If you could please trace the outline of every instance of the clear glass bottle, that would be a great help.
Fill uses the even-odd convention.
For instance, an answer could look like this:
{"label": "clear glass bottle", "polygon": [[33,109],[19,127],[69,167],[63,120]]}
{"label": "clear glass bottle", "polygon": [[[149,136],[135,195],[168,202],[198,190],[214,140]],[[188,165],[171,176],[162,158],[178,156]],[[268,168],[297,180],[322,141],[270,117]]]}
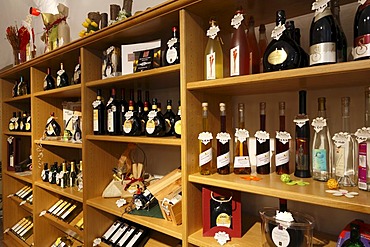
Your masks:
{"label": "clear glass bottle", "polygon": [[207,35],[209,38],[206,45],[205,54],[205,78],[206,80],[223,78],[223,53],[221,44],[222,44],[221,38],[218,36],[219,28],[216,21],[212,17],[209,22],[210,27],[207,31]]}
{"label": "clear glass bottle", "polygon": [[354,167],[354,141],[351,135],[350,130],[350,97],[342,97],[341,101],[342,109],[342,128],[340,133],[335,134],[333,138],[335,146],[334,149],[334,170],[336,178],[340,186],[356,186],[357,182],[356,177],[357,172]]}
{"label": "clear glass bottle", "polygon": [[261,55],[259,47],[257,41],[255,33],[255,21],[253,16],[250,16],[248,23],[247,42],[248,42],[250,58],[250,74],[256,74],[260,72],[260,67]]}
{"label": "clear glass bottle", "polygon": [[250,159],[248,149],[248,141],[249,133],[245,128],[245,123],[244,104],[239,102],[238,107],[238,117],[239,115],[238,124],[238,128],[236,129],[235,138],[235,144],[234,169],[234,173],[237,174],[251,174],[251,170]]}
{"label": "clear glass bottle", "polygon": [[210,175],[212,174],[213,164],[213,156],[212,141],[213,137],[212,134],[209,129],[208,122],[208,103],[203,101],[202,106],[202,128],[203,132],[200,133],[198,137],[199,143],[199,164],[200,174],[203,175]]}
{"label": "clear glass bottle", "polygon": [[312,125],[314,128],[314,134],[312,144],[312,167],[313,171],[312,175],[313,179],[321,181],[326,181],[331,178],[332,162],[332,146],[331,137],[328,124],[326,117],[326,100],[323,96],[318,99],[318,117],[312,121]]}
{"label": "clear glass bottle", "polygon": [[284,174],[289,174],[289,164],[290,156],[289,143],[288,134],[285,130],[285,102],[279,102],[279,132],[277,132],[276,141],[276,154],[275,159],[276,169],[276,173],[279,175],[286,173]]}
{"label": "clear glass bottle", "polygon": [[219,104],[220,108],[220,127],[221,125],[220,131],[217,135],[217,173],[224,175],[226,174],[230,174],[230,134],[226,132],[226,107],[225,103],[221,103]]}

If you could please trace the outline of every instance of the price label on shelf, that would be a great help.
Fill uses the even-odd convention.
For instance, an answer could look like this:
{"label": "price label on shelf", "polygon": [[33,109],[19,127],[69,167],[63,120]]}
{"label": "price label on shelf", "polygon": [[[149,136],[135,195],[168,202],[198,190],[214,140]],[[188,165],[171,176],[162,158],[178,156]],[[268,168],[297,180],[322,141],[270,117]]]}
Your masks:
{"label": "price label on shelf", "polygon": [[41,217],[45,215],[46,214],[46,210],[42,211],[41,211],[39,215],[39,217]]}

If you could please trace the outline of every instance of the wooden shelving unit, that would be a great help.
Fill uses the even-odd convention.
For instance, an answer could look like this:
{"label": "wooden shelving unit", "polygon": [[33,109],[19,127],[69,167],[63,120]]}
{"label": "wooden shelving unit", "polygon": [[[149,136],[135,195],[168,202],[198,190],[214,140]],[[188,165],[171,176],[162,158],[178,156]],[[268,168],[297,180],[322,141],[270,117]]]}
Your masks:
{"label": "wooden shelving unit", "polygon": [[10,199],[17,203],[19,206],[23,208],[31,214],[33,213],[33,205],[32,205],[29,203],[22,200],[19,197],[13,196],[11,197],[10,198]]}
{"label": "wooden shelving unit", "polygon": [[[247,126],[251,136],[258,128],[258,102],[267,101],[268,129],[272,135],[277,128],[277,107],[271,107],[281,100],[287,100],[287,129],[294,134],[294,127],[290,121],[296,113],[297,90],[306,89],[309,94],[308,108],[310,117],[316,114],[316,97],[327,96],[331,130],[333,134],[340,128],[339,107],[340,97],[350,95],[353,104],[352,126],[361,127],[362,97],[363,86],[369,85],[370,61],[358,61],[284,71],[234,77],[228,77],[228,48],[231,30],[230,20],[241,1],[201,0],[168,0],[159,5],[86,37],[77,40],[60,48],[0,73],[0,85],[2,93],[2,146],[6,148],[6,138],[11,135],[21,138],[23,158],[31,154],[34,160],[32,173],[19,173],[7,171],[7,153],[4,149],[2,157],[4,207],[4,229],[10,227],[23,217],[34,215],[34,246],[49,246],[62,234],[78,235],[86,246],[91,246],[94,239],[101,236],[108,227],[119,217],[149,228],[151,237],[146,246],[175,246],[178,241],[184,246],[218,246],[213,238],[203,237],[202,213],[202,186],[213,186],[242,192],[242,197],[257,196],[265,198],[283,198],[319,209],[325,208],[362,214],[366,216],[370,215],[370,194],[353,188],[359,195],[352,199],[335,197],[325,192],[326,184],[307,179],[311,184],[305,187],[284,185],[276,174],[262,176],[262,181],[247,181],[234,174],[225,176],[217,175],[203,176],[199,175],[197,137],[201,129],[201,102],[209,102],[209,122],[212,133],[216,134],[219,130],[219,102],[226,102],[227,128],[230,133],[234,132],[237,103],[244,102],[247,106]],[[138,144],[147,154],[146,170],[164,175],[181,165],[182,177],[182,225],[178,226],[162,219],[126,214],[124,208],[118,208],[115,203],[118,198],[102,198],[102,193],[112,178],[112,168],[116,167],[118,159],[129,143]],[[101,88],[105,101],[109,96],[109,89],[114,87],[120,92],[119,88],[150,90],[150,96],[161,101],[163,110],[165,100],[172,98],[174,103],[181,99],[182,125],[182,138],[166,137],[162,138],[94,135],[92,125],[92,103],[96,98],[96,90]],[[161,39],[164,47],[172,26],[179,26],[181,46],[181,64],[101,80],[101,53],[110,46]],[[55,113],[63,132],[62,111],[64,101],[80,101],[83,119],[83,143],[76,143],[42,139],[45,123],[51,112]],[[224,79],[204,81],[203,62],[204,50],[207,40],[205,34],[210,16],[218,16],[221,34],[225,44]],[[84,192],[71,188],[64,189],[42,181],[40,177],[43,163],[61,162],[65,160],[83,160]],[[311,13],[310,3],[304,0],[284,0],[270,4],[242,2],[243,8],[248,10],[247,15],[253,13],[257,24],[274,22],[275,10],[284,8],[291,18]],[[50,216],[38,216],[60,198],[67,198],[83,204],[84,230],[80,231],[74,227]],[[44,91],[42,82],[49,66],[54,75],[63,61],[67,73],[72,72],[80,56],[81,62],[81,84]],[[234,238],[225,246],[255,246],[261,243],[260,222],[256,216],[246,218],[247,229],[241,239]],[[31,111],[32,121],[32,132],[12,132],[7,130],[8,121],[13,112]],[[33,205],[19,205],[18,198],[6,198],[26,184],[31,184],[34,191]],[[12,98],[11,93],[14,81],[22,75],[30,84],[31,94]],[[5,233],[4,243],[8,246],[26,246],[17,237]],[[335,246],[336,236],[324,235],[324,246]],[[341,4],[355,3],[355,0],[343,0]],[[324,217],[317,217],[317,221],[322,221]],[[242,207],[248,212],[249,207]]]}

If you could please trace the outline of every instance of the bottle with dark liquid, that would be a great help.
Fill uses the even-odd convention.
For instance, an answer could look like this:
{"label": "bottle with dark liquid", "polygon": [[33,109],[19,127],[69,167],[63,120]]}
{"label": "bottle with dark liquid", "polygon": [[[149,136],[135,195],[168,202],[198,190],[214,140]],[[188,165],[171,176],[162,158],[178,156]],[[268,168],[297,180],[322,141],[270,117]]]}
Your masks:
{"label": "bottle with dark liquid", "polygon": [[250,69],[250,74],[255,74],[260,72],[260,64],[261,56],[255,33],[255,29],[254,24],[255,24],[254,17],[250,16],[248,23],[247,41],[250,51],[249,50],[250,60],[250,65],[251,71]]}
{"label": "bottle with dark liquid", "polygon": [[303,49],[300,45],[300,37],[301,37],[299,28],[295,28],[294,21],[287,21],[286,24],[286,28],[287,32],[291,39],[295,41],[299,48],[301,53],[301,61],[299,67],[305,67],[309,66],[309,57],[308,55]]}
{"label": "bottle with dark liquid", "polygon": [[49,170],[48,163],[44,163],[44,168],[41,173],[41,177],[44,182],[48,182],[49,180]]}
{"label": "bottle with dark liquid", "polygon": [[45,90],[50,90],[55,88],[55,81],[51,74],[51,69],[49,68],[47,68],[47,74],[44,79],[44,83],[43,88]]}
{"label": "bottle with dark liquid", "polygon": [[365,247],[365,246],[361,239],[360,228],[360,226],[359,225],[355,223],[351,223],[350,226],[350,238],[345,241],[341,246],[342,247]]}
{"label": "bottle with dark liquid", "polygon": [[60,64],[60,69],[57,73],[57,86],[58,88],[67,86],[69,85],[69,81],[68,76],[65,70],[64,69],[63,63]]}
{"label": "bottle with dark liquid", "polygon": [[102,100],[101,91],[99,88],[97,91],[97,99],[92,103],[93,107],[93,127],[94,135],[101,135],[105,134],[105,108],[104,104]]}
{"label": "bottle with dark liquid", "polygon": [[270,172],[270,144],[269,133],[266,132],[266,102],[261,102],[260,105],[260,130],[255,134],[256,140],[256,161],[257,173],[260,174],[269,174]]}
{"label": "bottle with dark liquid", "polygon": [[167,110],[165,114],[164,113],[164,118],[166,122],[166,136],[173,136],[175,133],[174,129],[175,121],[175,115],[172,110],[172,100],[167,100]]}
{"label": "bottle with dark liquid", "polygon": [[330,4],[331,6],[331,10],[334,17],[335,25],[336,25],[337,39],[336,46],[337,44],[337,62],[343,62],[347,61],[347,41],[346,36],[341,25],[340,16],[340,7],[339,0],[331,0]]}
{"label": "bottle with dark liquid", "polygon": [[180,61],[180,42],[178,30],[178,27],[172,27],[172,38],[168,40],[167,45],[167,47],[164,54],[164,63],[167,67],[169,65],[178,64]]}
{"label": "bottle with dark liquid", "polygon": [[17,97],[18,95],[18,82],[19,81],[15,80],[12,90],[12,97]]}
{"label": "bottle with dark liquid", "polygon": [[275,158],[276,168],[276,173],[279,175],[286,173],[284,174],[289,174],[289,162],[290,158],[289,145],[290,134],[285,131],[285,102],[279,102],[279,132],[277,132],[276,139],[276,154]]}
{"label": "bottle with dark liquid", "polygon": [[309,41],[310,48],[309,52],[310,56],[310,66],[328,64],[337,62],[337,41],[338,37],[337,30],[334,18],[331,11],[329,2],[323,7],[317,4],[318,0],[313,3],[313,9],[315,9],[315,15],[311,24],[310,31],[310,43]]}
{"label": "bottle with dark liquid", "polygon": [[27,116],[25,123],[25,130],[26,132],[30,132],[31,130],[31,114],[30,112]]}
{"label": "bottle with dark liquid", "polygon": [[224,195],[214,196],[212,193],[210,201],[211,219],[211,227],[221,226],[224,227],[231,228],[232,226],[232,213],[233,209],[232,204],[232,196],[228,197],[222,196]]}
{"label": "bottle with dark liquid", "polygon": [[234,173],[237,174],[250,174],[251,172],[251,168],[249,155],[248,148],[248,141],[249,133],[245,128],[244,103],[239,103],[238,106],[239,119],[238,124],[238,128],[236,129],[235,138],[235,142],[236,150],[235,148],[234,167]]}
{"label": "bottle with dark liquid", "polygon": [[165,121],[162,114],[158,111],[157,103],[157,99],[155,97],[153,100],[152,109],[148,114],[148,119],[146,123],[146,135],[149,136],[154,136],[161,137],[165,135],[166,128],[165,125]]}
{"label": "bottle with dark liquid", "polygon": [[27,113],[28,112],[24,111],[20,120],[19,125],[19,131],[25,131],[25,129],[27,118]]}
{"label": "bottle with dark liquid", "polygon": [[176,116],[175,116],[174,133],[177,138],[181,138],[181,108],[180,101],[177,103],[179,103],[178,108],[178,112]]}
{"label": "bottle with dark liquid", "polygon": [[202,106],[202,118],[203,132],[200,133],[198,137],[199,143],[199,162],[200,174],[203,175],[208,175],[212,174],[213,164],[213,159],[212,161],[213,156],[212,143],[213,136],[209,129],[208,122],[208,103],[203,101]]}
{"label": "bottle with dark liquid", "polygon": [[120,106],[119,105],[120,111],[120,130],[122,134],[123,132],[123,124],[125,120],[124,117],[125,114],[129,109],[128,110],[129,106],[127,100],[126,102],[125,89],[123,88],[121,88],[121,95]]}
{"label": "bottle with dark liquid", "polygon": [[147,102],[148,108],[148,109],[152,109],[151,103],[150,102],[149,91],[145,91],[145,99],[144,103]]}
{"label": "bottle with dark liquid", "polygon": [[65,188],[68,187],[68,181],[69,183],[67,170],[66,165],[66,164],[64,161],[62,164],[62,173],[59,173],[63,175],[60,178],[60,184],[61,188]]}
{"label": "bottle with dark liquid", "polygon": [[[135,101],[134,90],[135,89],[130,89],[130,96],[129,100],[133,102],[134,110],[137,111],[138,109],[137,110],[137,105]],[[128,110],[127,108],[126,112]]]}
{"label": "bottle with dark liquid", "polygon": [[250,74],[250,59],[249,54],[250,50],[248,44],[245,32],[246,27],[244,21],[244,13],[241,8],[236,11],[231,23],[234,29],[231,41],[230,50],[230,76],[234,76],[245,75]]}
{"label": "bottle with dark liquid", "polygon": [[145,135],[146,123],[148,119],[149,110],[150,108],[148,106],[148,102],[146,101],[145,100],[144,105],[143,112],[139,115],[140,121],[141,119],[142,127],[142,135]]}
{"label": "bottle with dark liquid", "polygon": [[139,115],[143,112],[144,105],[142,101],[142,90],[137,90],[137,100],[136,104],[137,112]]}
{"label": "bottle with dark liquid", "polygon": [[302,90],[299,93],[299,113],[296,117],[294,121],[296,123],[295,138],[295,153],[296,151],[295,160],[295,170],[294,174],[296,177],[307,178],[311,177],[310,157],[310,134],[309,119],[306,112],[306,91]]}
{"label": "bottle with dark liquid", "polygon": [[221,38],[217,35],[220,30],[219,27],[214,19],[209,20],[210,27],[207,31],[208,40],[207,43],[204,56],[205,58],[204,66],[205,70],[205,79],[208,80],[214,79],[223,78],[223,53],[221,44],[222,44]]}
{"label": "bottle with dark liquid", "polygon": [[75,67],[73,73],[72,84],[71,82],[72,86],[74,84],[80,84],[81,82],[81,63],[80,58],[79,56],[78,63]]}
{"label": "bottle with dark liquid", "polygon": [[16,118],[15,117],[14,126],[14,131],[20,131],[20,126],[22,121],[22,117],[21,112],[18,112],[18,114]]}
{"label": "bottle with dark liquid", "polygon": [[138,114],[134,109],[133,103],[130,99],[129,104],[129,110],[125,113],[124,117],[123,130],[123,134],[129,136],[138,136],[142,134],[142,123],[139,117],[138,118]]}
{"label": "bottle with dark liquid", "polygon": [[16,112],[13,112],[13,114],[9,121],[8,128],[9,131],[15,131],[15,123],[17,119]]}
{"label": "bottle with dark liquid", "polygon": [[47,121],[47,123],[45,129],[46,135],[52,137],[60,136],[61,134],[61,128],[57,121],[56,120],[55,116],[53,111],[50,115],[50,116]]}
{"label": "bottle with dark liquid", "polygon": [[68,187],[74,187],[76,184],[77,175],[75,167],[75,162],[72,161],[71,164],[71,169],[69,173],[68,182]]}
{"label": "bottle with dark liquid", "polygon": [[220,133],[218,133],[216,137],[217,141],[217,173],[222,174],[230,174],[230,138],[231,140],[230,134],[226,132],[226,108],[225,103],[221,103],[219,104],[220,108],[220,123],[221,127],[220,129]]}
{"label": "bottle with dark liquid", "polygon": [[57,170],[57,161],[56,163],[55,161],[53,165],[51,165],[49,176],[49,183],[52,184],[56,184]]}
{"label": "bottle with dark liquid", "polygon": [[357,10],[354,21],[354,47],[352,53],[354,60],[369,59],[370,57],[370,22],[368,21],[370,18],[370,0],[361,1],[360,5]]}
{"label": "bottle with dark liquid", "polygon": [[266,29],[264,24],[261,24],[259,28],[259,39],[258,44],[260,52],[261,59],[260,62],[260,72],[263,72],[263,57],[268,44],[266,33]]}
{"label": "bottle with dark liquid", "polygon": [[289,37],[288,33],[285,29],[286,16],[284,10],[278,10],[276,13],[276,26],[273,31],[273,38],[267,47],[263,57],[264,72],[284,70],[298,68],[301,62],[301,52],[296,42]]}
{"label": "bottle with dark liquid", "polygon": [[111,135],[118,135],[121,133],[120,130],[121,129],[120,124],[121,123],[120,118],[121,115],[119,109],[119,104],[117,100],[116,99],[116,92],[115,88],[111,88],[111,95],[109,101],[108,101],[106,106],[107,118],[107,133]]}

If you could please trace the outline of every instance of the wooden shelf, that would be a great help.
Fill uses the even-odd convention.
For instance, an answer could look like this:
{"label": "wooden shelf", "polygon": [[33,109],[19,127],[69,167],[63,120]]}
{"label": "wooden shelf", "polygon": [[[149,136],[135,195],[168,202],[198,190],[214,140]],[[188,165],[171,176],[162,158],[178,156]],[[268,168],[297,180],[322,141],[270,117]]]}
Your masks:
{"label": "wooden shelf", "polygon": [[79,241],[83,241],[83,231],[51,215],[47,213],[42,217],[45,217],[49,222],[49,223],[53,225],[60,230],[73,237],[79,240]]}
{"label": "wooden shelf", "polygon": [[32,178],[32,173],[31,171],[21,172],[5,171],[5,175],[6,174],[10,176],[19,180],[21,180],[27,183],[32,184],[33,179]]}
{"label": "wooden shelf", "polygon": [[[313,180],[314,179],[301,179],[310,183],[308,186],[289,186],[280,181],[280,176],[275,174],[265,175],[257,175],[263,179],[259,181],[247,181],[241,178],[244,176],[235,174],[223,175],[215,174],[208,176],[198,174],[189,175],[189,180],[190,182],[219,187],[266,196],[280,198],[312,204],[347,210],[370,214],[370,194],[360,190],[356,187],[344,188],[350,191],[354,191],[359,193],[359,195],[353,198],[341,197],[336,197],[326,192],[327,188],[326,183]],[[300,179],[291,175],[293,180],[297,180]]]}
{"label": "wooden shelf", "polygon": [[156,218],[143,216],[140,216],[124,213],[126,207],[117,208],[116,201],[120,198],[106,198],[98,197],[91,199],[87,200],[87,205],[91,206],[98,209],[123,218],[157,231],[168,235],[178,239],[182,239],[182,226],[177,226],[170,222],[163,219]]}
{"label": "wooden shelf", "polygon": [[3,102],[6,103],[18,103],[29,102],[31,98],[31,94],[26,95],[18,96],[16,97],[3,99]]}
{"label": "wooden shelf", "polygon": [[[25,242],[16,236],[13,232],[10,231],[6,233],[16,244],[18,246],[27,247],[31,246],[29,245]],[[9,243],[9,247],[11,246],[12,247],[14,246],[13,243]],[[34,237],[32,236],[34,235],[30,236],[30,238]]]}
{"label": "wooden shelf", "polygon": [[240,95],[261,94],[282,92],[293,91],[297,91],[303,89],[322,89],[343,87],[364,86],[368,85],[368,76],[370,69],[370,63],[365,60],[360,61],[356,61],[320,66],[303,68],[281,71],[226,78],[213,80],[199,81],[190,82],[186,85],[188,90],[200,91],[212,94],[235,95]]}
{"label": "wooden shelf", "polygon": [[134,137],[128,136],[118,136],[98,135],[87,135],[86,138],[88,140],[101,141],[118,142],[133,143],[146,144],[155,145],[176,146],[181,146],[181,140],[180,138],[172,137],[154,137],[138,136]]}
{"label": "wooden shelf", "polygon": [[37,144],[53,146],[61,147],[74,148],[78,149],[82,149],[82,143],[75,143],[62,141],[58,140],[54,141],[44,140],[35,140],[34,143]]}
{"label": "wooden shelf", "polygon": [[10,136],[27,136],[31,137],[32,135],[32,133],[31,132],[27,132],[13,131],[3,131],[4,134]]}
{"label": "wooden shelf", "polygon": [[17,203],[19,206],[19,207],[23,208],[27,211],[32,214],[33,212],[33,205],[29,204],[31,203],[26,202],[25,204],[21,205],[19,204],[23,202],[23,200],[16,196],[12,196],[11,198],[10,196],[10,199]]}
{"label": "wooden shelf", "polygon": [[77,85],[72,85],[60,88],[52,89],[53,90],[42,91],[34,93],[34,96],[39,97],[48,97],[63,98],[67,97],[80,98],[81,96],[81,84],[75,84]]}
{"label": "wooden shelf", "polygon": [[55,193],[71,199],[82,203],[83,201],[83,193],[79,191],[78,191],[76,187],[72,187],[62,188],[60,186],[41,181],[36,181],[35,184],[37,186],[44,189],[51,191]]}

